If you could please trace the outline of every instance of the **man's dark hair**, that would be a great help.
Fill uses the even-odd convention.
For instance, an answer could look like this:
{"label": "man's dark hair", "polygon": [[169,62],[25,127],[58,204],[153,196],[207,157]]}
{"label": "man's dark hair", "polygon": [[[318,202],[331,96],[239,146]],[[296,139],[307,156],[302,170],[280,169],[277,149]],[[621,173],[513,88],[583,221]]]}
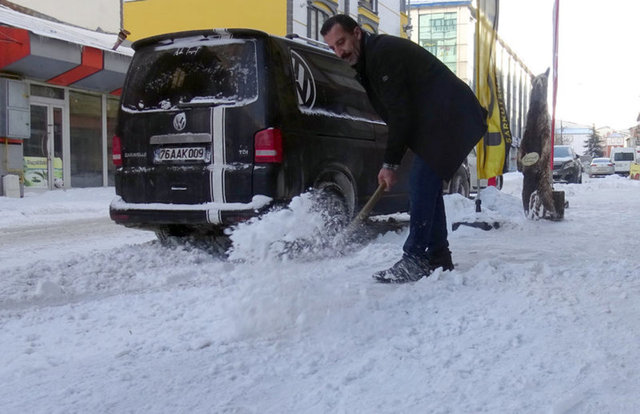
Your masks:
{"label": "man's dark hair", "polygon": [[354,29],[359,25],[354,19],[347,15],[343,14],[338,14],[331,17],[325,21],[322,27],[320,32],[323,37],[332,29],[334,25],[339,24],[346,32],[352,33]]}

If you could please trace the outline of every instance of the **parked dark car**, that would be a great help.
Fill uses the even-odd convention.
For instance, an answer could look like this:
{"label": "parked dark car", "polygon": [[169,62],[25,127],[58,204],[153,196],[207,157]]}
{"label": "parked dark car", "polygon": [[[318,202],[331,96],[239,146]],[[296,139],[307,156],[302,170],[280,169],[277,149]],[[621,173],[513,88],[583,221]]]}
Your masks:
{"label": "parked dark car", "polygon": [[[133,43],[135,51],[123,89],[114,144],[114,161],[116,165],[116,197],[110,207],[110,216],[116,222],[126,226],[155,230],[159,235],[220,234],[225,228],[257,215],[274,205],[286,204],[295,196],[312,188],[339,204],[350,218],[368,200],[377,187],[377,172],[382,163],[387,134],[387,127],[372,108],[352,68],[328,51],[308,41],[278,37],[248,29],[231,29],[183,32],[152,37]],[[407,180],[403,180],[376,205],[373,214],[387,214],[408,210]],[[409,163],[404,162],[400,173],[406,176]]]}
{"label": "parked dark car", "polygon": [[553,180],[557,182],[578,183],[582,183],[582,165],[577,154],[576,154],[571,146],[565,145],[554,145],[553,160]]}

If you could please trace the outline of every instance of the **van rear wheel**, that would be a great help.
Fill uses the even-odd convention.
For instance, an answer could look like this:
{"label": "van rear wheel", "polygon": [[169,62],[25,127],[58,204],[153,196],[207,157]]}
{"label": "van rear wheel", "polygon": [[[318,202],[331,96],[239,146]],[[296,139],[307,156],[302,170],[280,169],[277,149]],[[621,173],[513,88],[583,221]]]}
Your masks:
{"label": "van rear wheel", "polygon": [[190,230],[183,226],[177,225],[168,225],[164,226],[158,227],[155,231],[156,236],[160,243],[164,245],[172,244],[191,235],[192,233]]}
{"label": "van rear wheel", "polygon": [[350,219],[349,208],[345,198],[338,188],[331,184],[327,183],[317,190],[316,197],[316,201],[318,209],[322,214],[329,229],[340,229],[348,225]]}
{"label": "van rear wheel", "polygon": [[324,215],[329,227],[333,229],[339,229],[345,227],[355,215],[355,192],[350,180],[341,172],[325,173],[314,185],[317,196],[317,203],[320,210]]}

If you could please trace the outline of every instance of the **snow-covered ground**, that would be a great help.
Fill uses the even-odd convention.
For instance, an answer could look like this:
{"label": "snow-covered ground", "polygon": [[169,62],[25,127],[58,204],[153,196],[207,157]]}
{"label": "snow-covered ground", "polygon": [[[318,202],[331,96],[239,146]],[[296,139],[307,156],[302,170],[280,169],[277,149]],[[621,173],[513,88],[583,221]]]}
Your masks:
{"label": "snow-covered ground", "polygon": [[50,192],[18,199],[0,198],[0,413],[616,413],[640,413],[640,219],[640,182],[618,177],[588,180],[582,185],[558,185],[570,203],[562,222],[525,220],[520,201],[521,175],[508,173],[502,193],[489,188],[482,193],[484,212],[475,218],[473,202],[454,195],[445,197],[449,222],[480,219],[500,222],[500,228],[489,232],[464,226],[449,235],[456,269],[405,285],[379,285],[369,275],[397,261],[406,232],[385,234],[342,253],[324,250],[299,256],[282,254],[290,235],[310,234],[319,223],[303,197],[296,199],[289,210],[271,214],[234,231],[235,247],[228,259],[192,245],[162,246],[151,233],[118,227],[109,221],[107,208],[114,189],[81,189]]}

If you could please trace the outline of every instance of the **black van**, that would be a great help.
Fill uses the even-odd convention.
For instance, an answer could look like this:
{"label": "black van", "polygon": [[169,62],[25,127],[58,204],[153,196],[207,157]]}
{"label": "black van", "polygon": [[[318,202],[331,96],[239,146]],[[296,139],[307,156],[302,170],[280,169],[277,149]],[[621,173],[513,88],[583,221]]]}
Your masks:
{"label": "black van", "polygon": [[[115,222],[128,226],[154,230],[160,235],[184,235],[194,233],[220,234],[223,229],[261,213],[275,204],[286,204],[295,196],[313,187],[340,204],[349,216],[353,216],[377,188],[377,174],[382,163],[388,129],[370,105],[365,91],[356,79],[354,70],[331,52],[308,40],[273,36],[259,31],[244,29],[220,29],[167,34],[136,41],[133,45],[135,51],[123,90],[112,151],[116,166],[116,197],[110,207],[110,216]],[[403,180],[376,205],[374,214],[387,214],[408,210],[407,180]],[[407,174],[406,161],[400,174]]]}

